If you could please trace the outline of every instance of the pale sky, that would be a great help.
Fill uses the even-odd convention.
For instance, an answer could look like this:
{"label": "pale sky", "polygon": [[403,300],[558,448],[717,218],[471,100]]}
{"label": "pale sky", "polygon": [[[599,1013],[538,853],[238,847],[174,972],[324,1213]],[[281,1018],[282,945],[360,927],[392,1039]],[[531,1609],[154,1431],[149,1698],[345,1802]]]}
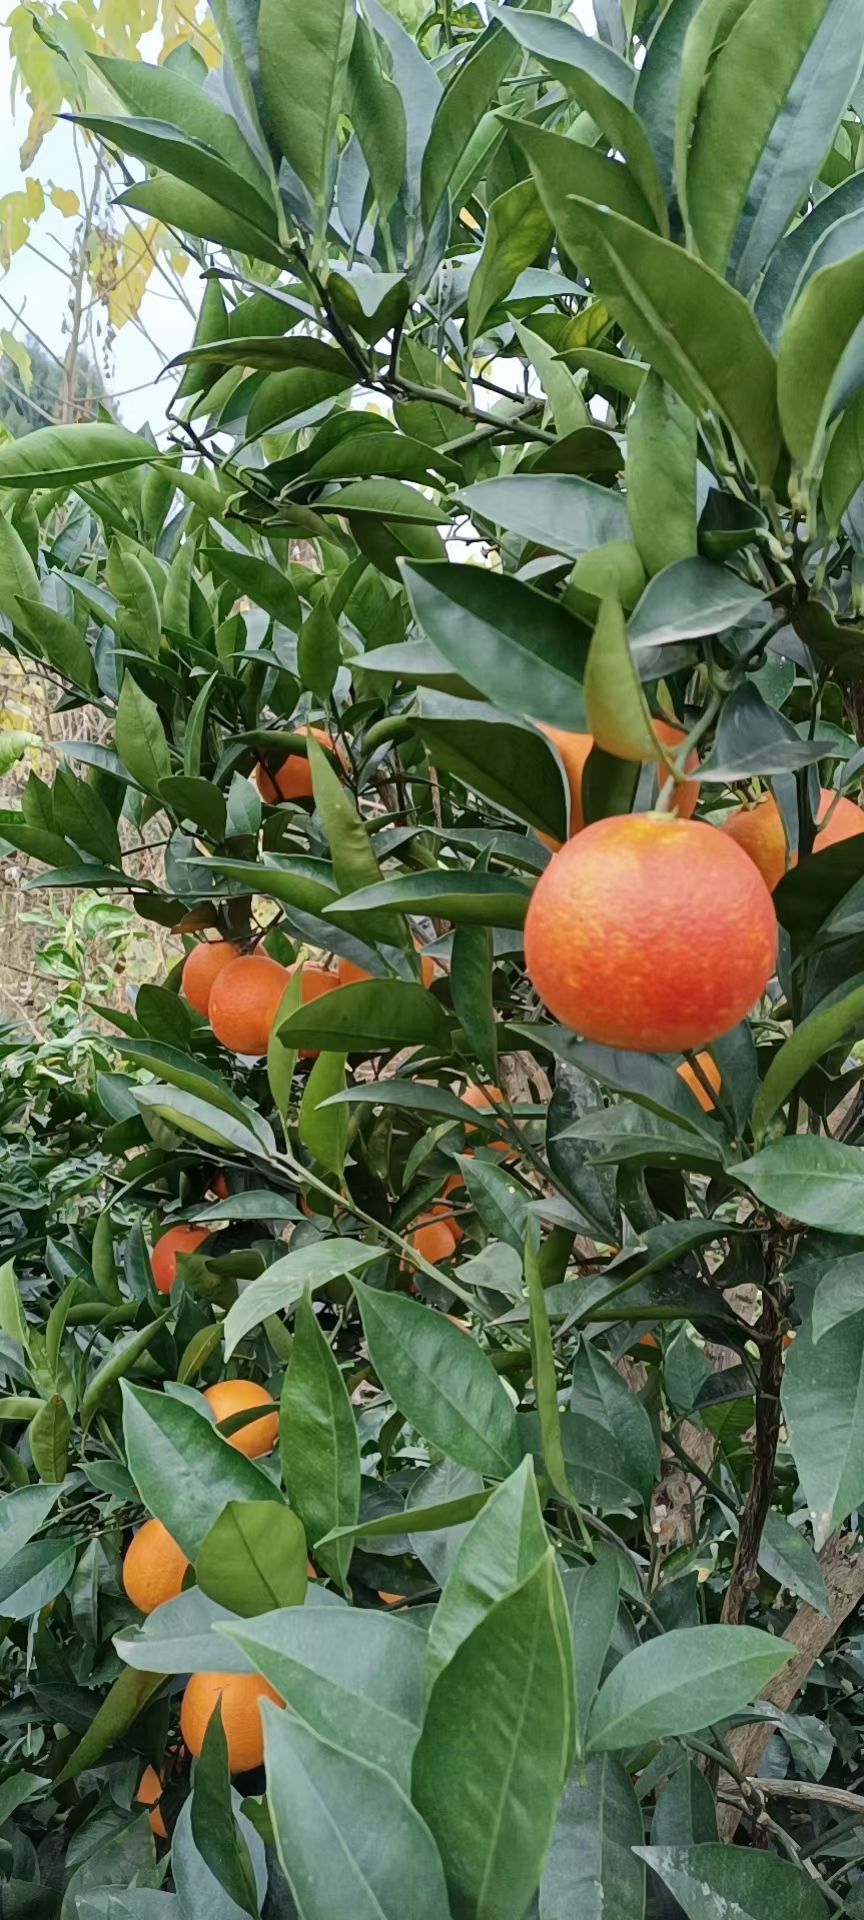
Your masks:
{"label": "pale sky", "polygon": [[[154,274],[141,306],[141,320],[157,351],[132,322],[116,332],[106,383],[126,424],[135,430],[147,421],[157,433],[165,424],[164,408],[173,386],[172,374],[156,385],[162,359],[183,350],[192,337],[193,320],[178,298]],[[64,216],[49,204],[33,232],[33,243],[15,253],[8,274],[0,276],[0,326],[20,335],[28,328],[60,356],[64,351],[64,318],[68,296],[68,250],[74,236],[75,220]],[[11,64],[6,29],[0,26],[0,197],[23,185],[18,151],[30,118],[26,102],[17,101],[14,115],[7,111],[11,81]],[[29,172],[42,182],[48,197],[50,186],[80,188],[70,129],[61,122],[47,136]],[[571,0],[571,12],[585,28],[593,28],[592,0]],[[202,285],[191,262],[184,279],[184,288],[197,307]],[[10,368],[0,360],[0,381]]]}

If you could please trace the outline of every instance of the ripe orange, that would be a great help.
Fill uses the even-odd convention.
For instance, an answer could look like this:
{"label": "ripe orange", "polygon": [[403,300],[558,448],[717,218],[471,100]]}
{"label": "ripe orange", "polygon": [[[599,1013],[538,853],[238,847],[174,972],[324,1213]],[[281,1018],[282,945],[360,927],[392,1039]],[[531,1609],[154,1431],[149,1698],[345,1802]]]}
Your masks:
{"label": "ripe orange", "polygon": [[168,1230],[154,1245],[151,1256],[151,1270],[156,1290],[164,1295],[170,1293],[176,1277],[178,1256],[194,1253],[210,1236],[206,1228],[187,1225],[179,1225]]}
{"label": "ripe orange", "polygon": [[135,1533],[123,1559],[122,1568],[122,1582],[127,1597],[142,1613],[147,1614],[180,1594],[189,1562],[164,1525],[158,1519],[150,1518]]}
{"label": "ripe orange", "polygon": [[[680,1064],[677,1070],[679,1076],[691,1091],[704,1111],[709,1112],[715,1111],[715,1105],[690,1063],[685,1061]],[[715,1092],[720,1088],[722,1076],[712,1056],[707,1052],[702,1052],[697,1057],[699,1066]]]}
{"label": "ripe orange", "polygon": [[[570,837],[584,829],[585,824],[582,800],[582,783],[586,761],[594,743],[593,737],[586,733],[570,732],[556,727],[541,726],[541,730],[555,745],[564,764],[570,795]],[[679,786],[675,799],[675,808],[680,818],[691,818],[697,804],[700,789],[694,782]],[[664,720],[654,718],[652,722],[657,738],[672,752],[679,747],[686,736],[680,727]],[[695,749],[688,757],[686,765],[688,773],[694,771],[699,761]],[[561,843],[541,832],[538,837],[554,851]],[[660,764],[659,777],[662,786],[666,772]]]}
{"label": "ripe orange", "polygon": [[[343,957],[338,957],[338,966],[339,984],[343,986],[364,981],[374,977]],[[416,951],[421,954],[421,979],[423,987],[428,989],[433,983],[436,971],[434,959],[423,952],[419,942],[416,938],[413,943]]]}
{"label": "ripe orange", "polygon": [[[291,753],[272,777],[262,763],[257,763],[255,770],[255,776],[262,798],[270,804],[276,804],[279,799],[292,800],[313,797],[313,784],[310,764],[306,755]],[[345,757],[340,746],[335,746],[330,734],[320,727],[304,725],[292,730],[303,735],[311,734],[322,747],[336,752],[344,767]]]}
{"label": "ripe orange", "polygon": [[[789,854],[782,816],[774,796],[766,792],[753,804],[738,808],[723,822],[722,830],[741,846],[758,868],[766,884],[773,891],[789,866],[797,865],[797,856]],[[814,837],[813,853],[864,832],[864,811],[842,796],[837,803],[828,826]],[[817,820],[823,820],[834,800],[831,790],[821,789]]]}
{"label": "ripe orange", "polygon": [[[482,1087],[468,1086],[460,1096],[462,1103],[476,1111],[486,1111],[494,1105],[504,1103],[504,1094],[498,1086]],[[510,1151],[509,1143],[503,1139],[488,1141],[488,1137],[483,1133],[483,1145],[490,1145],[494,1150],[504,1152]],[[466,1134],[471,1135],[481,1131],[466,1122]]]}
{"label": "ripe orange", "polygon": [[[254,1381],[242,1379],[222,1380],[205,1390],[204,1396],[214,1413],[217,1424],[243,1411],[260,1406],[269,1408],[272,1404],[272,1397],[268,1390]],[[279,1423],[278,1413],[269,1412],[261,1418],[240,1427],[227,1438],[230,1445],[250,1458],[256,1458],[271,1451],[278,1439]]]}
{"label": "ripe orange", "polygon": [[289,980],[288,971],[264,953],[255,953],[233,961],[218,974],[211,991],[208,1014],[213,1032],[223,1045],[237,1054],[252,1056],[265,1054],[278,1007]]}
{"label": "ripe orange", "polygon": [[260,1675],[195,1672],[189,1679],[182,1699],[180,1721],[182,1734],[186,1745],[196,1758],[200,1755],[209,1722],[217,1703],[221,1703],[221,1716],[227,1744],[230,1773],[246,1773],[263,1763],[263,1729],[260,1702],[266,1698],[283,1707],[284,1701]]}
{"label": "ripe orange", "polygon": [[163,1789],[163,1784],[161,1776],[152,1765],[148,1765],[143,1772],[135,1797],[135,1802],[151,1809],[149,1816],[149,1825],[156,1838],[167,1840],[168,1834],[159,1806],[159,1802]]}
{"label": "ripe orange", "polygon": [[195,1011],[206,1017],[208,1013],[209,999],[213,984],[219,973],[229,964],[240,957],[240,951],[232,942],[221,940],[210,941],[204,940],[191,949],[184,962],[181,979],[182,992]]}
{"label": "ripe orange", "polygon": [[730,838],[707,824],[657,814],[615,816],[593,824],[558,851],[540,878],[531,899],[525,925],[525,963],[535,989],[555,1018],[592,1041],[639,1052],[685,1052],[720,1036],[745,1016],[764,990],[776,964],[777,924],[771,897],[756,867]]}
{"label": "ripe orange", "polygon": [[431,1265],[436,1265],[451,1259],[456,1250],[457,1240],[449,1221],[440,1220],[431,1213],[422,1217],[410,1237],[410,1243],[417,1253]]}

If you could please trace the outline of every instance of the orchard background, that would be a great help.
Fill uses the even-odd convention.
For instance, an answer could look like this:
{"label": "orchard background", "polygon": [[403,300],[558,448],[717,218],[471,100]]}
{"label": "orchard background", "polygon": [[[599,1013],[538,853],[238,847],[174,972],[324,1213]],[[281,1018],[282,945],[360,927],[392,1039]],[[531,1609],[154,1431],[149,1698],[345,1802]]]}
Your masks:
{"label": "orchard background", "polygon": [[[816,1920],[864,1914],[864,1546],[864,1100],[864,200],[861,0],[597,0],[595,34],[550,7],[215,0],[210,15],[78,8],[17,7],[13,57],[31,102],[31,159],[61,113],[91,182],[68,260],[73,316],[98,315],[26,417],[35,359],[10,332],[18,400],[0,451],[0,624],[6,673],[48,695],[51,717],[1,731],[3,869],[38,899],[44,998],[0,1028],[0,1905],[5,1920]],[[122,424],[110,397],[114,325],[136,322],[154,261],[197,315],[194,341],[162,379],[158,432]],[[41,216],[27,184],[2,203],[9,259]]]}

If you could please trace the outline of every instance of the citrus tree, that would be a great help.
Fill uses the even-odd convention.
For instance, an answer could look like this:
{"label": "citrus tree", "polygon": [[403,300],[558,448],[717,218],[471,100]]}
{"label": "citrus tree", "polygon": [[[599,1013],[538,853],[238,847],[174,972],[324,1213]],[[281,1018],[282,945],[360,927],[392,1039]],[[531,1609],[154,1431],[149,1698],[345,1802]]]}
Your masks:
{"label": "citrus tree", "polygon": [[[864,1913],[859,1504],[864,1496],[864,1272],[861,665],[864,660],[864,193],[857,97],[864,22],[852,0],[613,0],[595,38],[547,10],[443,5],[407,27],[377,0],[218,0],[221,77],[103,60],[111,102],[86,124],[129,163],[125,203],[185,238],[207,270],[199,327],[176,387],[167,449],[109,423],[37,431],[0,451],[0,602],[6,646],[92,715],[92,732],[0,817],[4,843],[39,861],[38,884],[117,896],[176,938],[176,964],[121,1011],[78,1120],[87,1169],[22,1225],[12,1213],[0,1286],[2,1725],[0,1849],[4,1916],[90,1920],[525,1920],[809,1920]],[[62,1165],[62,1114],[43,1099],[38,1122]],[[33,1117],[15,1101],[3,1102],[21,1157]]]}

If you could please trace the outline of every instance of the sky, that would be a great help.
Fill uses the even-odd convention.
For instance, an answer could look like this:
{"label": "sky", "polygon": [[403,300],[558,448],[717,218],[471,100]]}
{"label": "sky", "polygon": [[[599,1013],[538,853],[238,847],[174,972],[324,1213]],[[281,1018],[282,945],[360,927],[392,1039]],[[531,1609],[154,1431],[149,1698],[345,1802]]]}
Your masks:
{"label": "sky", "polygon": [[[191,340],[194,321],[180,300],[154,274],[141,306],[141,318],[149,340],[131,322],[116,332],[106,383],[126,424],[135,431],[147,422],[157,434],[162,430],[174,377],[157,381],[163,362],[184,349]],[[28,328],[59,356],[65,351],[64,324],[68,294],[68,250],[74,236],[74,220],[64,216],[49,204],[33,233],[33,243],[15,253],[8,274],[0,274],[0,326],[20,335]],[[23,185],[18,152],[30,119],[27,104],[19,99],[12,114],[6,110],[11,88],[11,63],[6,29],[0,26],[0,197]],[[45,186],[47,203],[50,186],[79,188],[78,171],[70,128],[61,123],[52,128],[29,171]],[[588,29],[594,26],[591,0],[570,0],[573,17]],[[191,262],[184,279],[186,293],[197,308],[202,284]],[[10,369],[0,361],[0,381]]]}

